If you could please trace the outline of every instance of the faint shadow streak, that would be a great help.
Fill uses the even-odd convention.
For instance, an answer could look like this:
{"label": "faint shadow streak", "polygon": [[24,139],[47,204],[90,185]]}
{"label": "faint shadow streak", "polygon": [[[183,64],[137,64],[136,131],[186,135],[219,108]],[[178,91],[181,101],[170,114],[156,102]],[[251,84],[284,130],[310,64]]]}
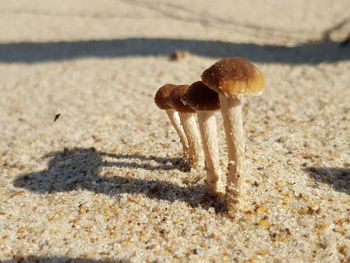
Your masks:
{"label": "faint shadow streak", "polygon": [[324,62],[336,62],[350,59],[350,49],[345,47],[341,47],[340,43],[330,41],[310,42],[305,43],[295,46],[273,45],[260,45],[252,43],[236,43],[221,41],[186,39],[146,38],[128,38],[124,39],[92,40],[49,42],[30,42],[0,43],[0,62],[7,63],[14,63],[19,62],[30,63],[34,63],[84,58],[90,57],[111,58],[133,56],[168,56],[177,50],[186,50],[196,55],[215,58],[233,56],[243,56],[256,62],[275,63],[302,64],[316,64]]}
{"label": "faint shadow streak", "polygon": [[113,158],[120,159],[137,159],[145,161],[152,161],[152,160],[162,164],[170,162],[174,163],[178,163],[184,160],[180,157],[171,158],[167,157],[162,157],[152,156],[154,155],[147,156],[139,154],[115,154],[103,152],[100,152],[101,155]]}
{"label": "faint shadow streak", "polygon": [[114,258],[109,258],[98,260],[79,258],[73,258],[57,256],[45,257],[36,256],[32,255],[28,255],[22,256],[19,255],[15,256],[11,259],[7,259],[0,261],[3,263],[16,263],[21,262],[26,263],[24,262],[32,263],[53,262],[60,262],[79,263],[128,263],[131,261],[130,260]]}
{"label": "faint shadow streak", "polygon": [[309,167],[302,170],[306,171],[312,178],[319,182],[330,184],[335,191],[343,192],[349,195],[350,195],[350,168],[327,167]]}
{"label": "faint shadow streak", "polygon": [[[166,200],[172,202],[177,200],[186,202],[195,207],[200,206],[206,208],[213,207],[217,210],[223,209],[221,204],[209,198],[206,188],[202,184],[197,184],[190,186],[181,186],[168,182],[155,179],[143,179],[137,178],[137,170],[141,169],[154,171],[159,170],[165,170],[178,169],[184,171],[188,170],[187,164],[180,158],[171,158],[137,155],[139,154],[114,154],[96,151],[94,148],[72,148],[57,152],[53,152],[46,155],[45,158],[50,158],[47,169],[40,171],[20,175],[15,179],[13,183],[15,187],[25,188],[30,191],[38,193],[44,193],[67,192],[79,189],[85,189],[97,193],[102,193],[113,196],[125,193],[134,194],[140,193],[150,198]],[[129,168],[129,173],[123,171],[123,175],[119,175],[117,170],[110,173],[106,176],[100,176],[100,169],[104,167]],[[112,161],[105,161],[102,157],[112,158]],[[116,161],[119,159],[126,159],[129,161]],[[142,164],[135,162],[135,159],[142,162]],[[155,162],[159,165],[154,165],[149,162]],[[128,176],[124,176],[125,172]]]}

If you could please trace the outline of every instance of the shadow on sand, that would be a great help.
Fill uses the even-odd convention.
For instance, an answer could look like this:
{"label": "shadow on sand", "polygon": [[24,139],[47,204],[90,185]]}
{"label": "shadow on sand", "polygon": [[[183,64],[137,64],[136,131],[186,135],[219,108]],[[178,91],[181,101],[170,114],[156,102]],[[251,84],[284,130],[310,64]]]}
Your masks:
{"label": "shadow on sand", "polygon": [[349,195],[350,195],[350,169],[348,168],[343,168],[329,167],[331,168],[323,167],[309,167],[304,169],[309,175],[317,181],[319,182],[326,183],[330,184],[336,191],[343,192]]}
{"label": "shadow on sand", "polygon": [[143,38],[127,38],[125,39],[94,40],[51,42],[30,42],[8,43],[0,43],[0,62],[7,63],[25,62],[26,63],[35,63],[51,61],[57,61],[90,57],[111,58],[133,56],[168,56],[177,50],[186,50],[196,55],[216,58],[234,56],[241,56],[257,62],[274,63],[303,64],[316,64],[324,62],[336,62],[350,59],[350,49],[346,43],[341,43],[330,41],[309,42],[294,46],[272,45],[261,45],[250,43],[235,43],[220,41],[185,39]]}
{"label": "shadow on sand", "polygon": [[[156,170],[168,170],[177,169],[183,171],[188,171],[188,165],[180,158],[168,158],[138,155],[121,155],[101,152],[97,151],[93,148],[72,148],[57,152],[48,153],[45,157],[50,158],[47,169],[42,171],[25,174],[18,176],[14,182],[14,186],[22,188],[38,193],[45,193],[66,192],[81,189],[85,189],[97,193],[102,193],[114,196],[124,193],[134,194],[139,193],[146,195],[147,197],[165,200],[172,202],[176,200],[184,201],[195,207],[200,206],[204,208],[214,207],[218,211],[223,210],[222,205],[216,200],[212,198],[208,198],[208,193],[203,185],[197,184],[187,187],[179,186],[169,182],[157,180],[149,180],[117,175],[112,175],[108,177],[100,176],[100,168],[105,167],[128,168],[129,170],[138,169],[155,171]],[[104,161],[103,156],[112,159],[112,161]]]}
{"label": "shadow on sand", "polygon": [[110,258],[105,259],[101,260],[85,259],[81,258],[77,258],[61,257],[57,256],[47,257],[43,257],[28,255],[30,256],[17,256],[12,259],[6,259],[0,262],[5,263],[11,263],[26,262],[31,263],[52,262],[60,262],[79,263],[126,263],[130,262],[130,260]]}

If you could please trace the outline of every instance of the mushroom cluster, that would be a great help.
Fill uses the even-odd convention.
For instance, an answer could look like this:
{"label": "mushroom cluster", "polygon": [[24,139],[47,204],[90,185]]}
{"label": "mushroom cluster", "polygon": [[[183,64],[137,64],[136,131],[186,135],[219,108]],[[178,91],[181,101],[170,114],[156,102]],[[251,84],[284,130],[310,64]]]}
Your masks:
{"label": "mushroom cluster", "polygon": [[[203,161],[202,152],[204,153],[207,176],[206,183],[211,194],[225,197],[228,210],[235,211],[239,202],[239,197],[243,190],[244,178],[247,172],[245,161],[245,142],[242,115],[242,99],[247,96],[256,96],[262,94],[264,87],[264,77],[257,67],[247,60],[239,57],[221,59],[204,71],[201,76],[201,80],[189,85],[174,85],[168,84],[160,88],[155,97],[155,102],[159,108],[167,110],[170,120],[178,134],[185,153],[191,165],[196,168],[201,167]],[[227,179],[222,175],[226,174],[220,166],[219,150],[217,136],[217,128],[215,111],[221,110],[226,138],[228,158]],[[195,115],[197,116],[199,131],[198,130]]]}

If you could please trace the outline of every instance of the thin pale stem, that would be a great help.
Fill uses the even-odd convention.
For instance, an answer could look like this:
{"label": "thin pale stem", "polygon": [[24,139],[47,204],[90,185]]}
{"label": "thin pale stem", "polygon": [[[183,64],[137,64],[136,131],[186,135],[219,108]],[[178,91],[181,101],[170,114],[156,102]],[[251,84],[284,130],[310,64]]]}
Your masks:
{"label": "thin pale stem", "polygon": [[187,139],[189,146],[189,161],[192,166],[196,168],[200,167],[202,165],[203,161],[203,156],[202,152],[200,135],[197,126],[196,122],[195,113],[182,113],[180,112],[179,114],[182,126],[183,126]]}
{"label": "thin pale stem", "polygon": [[215,113],[212,111],[198,111],[197,114],[198,120],[202,141],[205,158],[205,163],[207,174],[207,182],[210,192],[215,195],[222,194],[224,191],[222,172],[220,167],[219,152],[218,144],[217,127]]}
{"label": "thin pale stem", "polygon": [[220,94],[219,97],[226,137],[229,164],[228,165],[228,171],[226,191],[226,195],[228,207],[231,211],[232,210],[236,209],[236,205],[238,201],[239,196],[242,191],[242,183],[246,172],[245,157],[245,152],[244,131],[243,126],[242,115],[241,102],[239,98],[228,98]]}
{"label": "thin pale stem", "polygon": [[183,148],[184,155],[187,155],[188,149],[188,144],[187,139],[180,121],[179,113],[176,111],[172,109],[168,109],[170,110],[166,110],[168,116],[170,121],[175,129],[178,135]]}

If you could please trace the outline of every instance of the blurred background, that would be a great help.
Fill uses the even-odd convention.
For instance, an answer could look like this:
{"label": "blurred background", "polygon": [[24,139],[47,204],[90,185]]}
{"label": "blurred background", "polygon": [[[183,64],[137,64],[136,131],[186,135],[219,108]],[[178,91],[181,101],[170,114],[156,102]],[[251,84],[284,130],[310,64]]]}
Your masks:
{"label": "blurred background", "polygon": [[201,56],[218,57],[237,55],[245,56],[260,62],[305,63],[317,63],[349,59],[349,52],[335,52],[333,42],[345,43],[350,31],[349,1],[315,0],[277,1],[273,0],[259,1],[250,0],[222,1],[189,1],[119,0],[62,1],[46,0],[18,1],[0,1],[0,62],[38,62],[90,57],[112,57],[166,55],[179,49],[184,49]]}

